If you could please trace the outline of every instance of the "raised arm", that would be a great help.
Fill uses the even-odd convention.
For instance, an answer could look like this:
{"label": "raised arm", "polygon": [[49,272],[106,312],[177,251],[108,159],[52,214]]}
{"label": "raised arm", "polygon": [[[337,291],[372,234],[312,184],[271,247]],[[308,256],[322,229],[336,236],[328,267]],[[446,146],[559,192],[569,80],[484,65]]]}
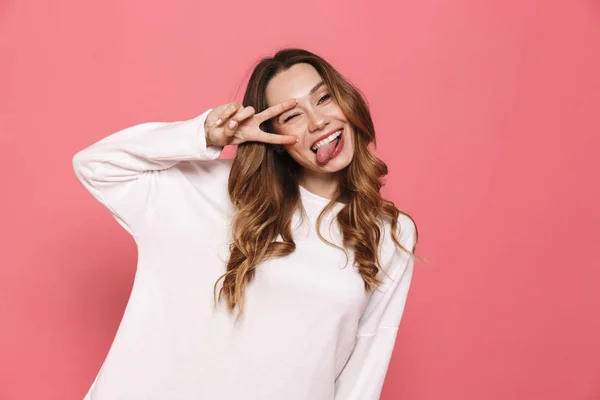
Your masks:
{"label": "raised arm", "polygon": [[242,143],[246,141],[256,141],[275,144],[294,143],[297,139],[293,136],[278,135],[262,131],[259,127],[261,123],[295,106],[296,100],[290,99],[256,114],[252,107],[244,107],[238,103],[227,103],[208,110],[194,119],[177,122],[156,122],[139,124],[112,134],[75,154],[72,161],[76,176],[89,192],[109,210],[120,224],[132,235],[144,224],[154,189],[158,186],[160,172],[170,168],[181,161],[208,161],[218,158],[225,145]]}
{"label": "raised arm", "polygon": [[121,130],[106,137],[75,154],[72,160],[74,171],[78,179],[95,198],[107,207],[120,224],[131,234],[143,223],[153,185],[159,172],[167,169],[184,160],[212,160],[218,158],[223,150],[223,146],[207,146],[204,125],[205,119],[211,110],[208,110],[192,120],[173,122],[158,122],[144,123]]}

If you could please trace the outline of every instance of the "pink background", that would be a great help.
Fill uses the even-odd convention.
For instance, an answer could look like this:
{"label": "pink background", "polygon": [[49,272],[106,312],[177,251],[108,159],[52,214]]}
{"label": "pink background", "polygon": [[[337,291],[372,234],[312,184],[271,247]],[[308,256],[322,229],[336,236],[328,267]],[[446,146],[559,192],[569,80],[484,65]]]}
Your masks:
{"label": "pink background", "polygon": [[241,97],[252,62],[285,46],[302,46],[327,58],[368,96],[379,137],[379,153],[391,168],[387,195],[415,217],[421,233],[419,251],[430,263],[417,263],[413,284],[383,393],[383,400],[472,399],[528,399],[561,400],[600,399],[600,264],[597,258],[600,235],[599,186],[600,122],[600,4],[593,1],[346,1],[259,2],[139,1],[7,1],[0,1],[0,181],[2,185],[0,279],[0,399],[81,399],[101,366],[119,324],[133,281],[137,254],[134,241],[80,185],[72,172],[71,157],[79,150],[121,128],[141,122],[191,118],[207,108]]}

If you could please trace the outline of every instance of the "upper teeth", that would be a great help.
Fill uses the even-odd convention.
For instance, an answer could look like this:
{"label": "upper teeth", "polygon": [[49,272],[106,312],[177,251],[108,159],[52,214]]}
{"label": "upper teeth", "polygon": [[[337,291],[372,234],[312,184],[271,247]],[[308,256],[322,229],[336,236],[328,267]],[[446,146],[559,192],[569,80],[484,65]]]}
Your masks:
{"label": "upper teeth", "polygon": [[342,131],[341,129],[333,133],[326,138],[316,143],[316,144],[310,149],[314,151],[316,150],[324,145],[325,145],[336,139],[337,137],[341,135]]}

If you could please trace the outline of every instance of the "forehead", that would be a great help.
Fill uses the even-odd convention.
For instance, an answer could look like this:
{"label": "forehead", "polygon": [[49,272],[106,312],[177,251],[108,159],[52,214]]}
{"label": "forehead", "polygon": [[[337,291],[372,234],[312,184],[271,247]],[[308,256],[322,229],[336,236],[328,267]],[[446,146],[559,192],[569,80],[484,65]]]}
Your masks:
{"label": "forehead", "polygon": [[291,98],[299,99],[309,95],[309,91],[322,79],[316,69],[309,64],[303,63],[299,63],[280,73],[271,79],[266,88],[265,93],[268,106],[277,104]]}

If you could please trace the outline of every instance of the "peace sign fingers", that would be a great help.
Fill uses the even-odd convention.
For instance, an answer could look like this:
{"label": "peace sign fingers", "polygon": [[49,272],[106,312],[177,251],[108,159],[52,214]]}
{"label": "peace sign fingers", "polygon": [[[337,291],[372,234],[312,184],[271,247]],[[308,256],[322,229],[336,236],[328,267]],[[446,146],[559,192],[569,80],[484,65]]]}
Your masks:
{"label": "peace sign fingers", "polygon": [[256,114],[254,108],[250,106],[244,107],[238,103],[231,103],[219,106],[213,109],[207,117],[204,125],[207,141],[213,145],[224,146],[230,144],[236,145],[249,141],[255,141],[273,144],[292,144],[297,143],[298,139],[293,135],[282,135],[266,132],[260,129],[260,124],[278,115],[295,107],[298,102],[294,99],[290,99],[266,109],[260,113]]}

